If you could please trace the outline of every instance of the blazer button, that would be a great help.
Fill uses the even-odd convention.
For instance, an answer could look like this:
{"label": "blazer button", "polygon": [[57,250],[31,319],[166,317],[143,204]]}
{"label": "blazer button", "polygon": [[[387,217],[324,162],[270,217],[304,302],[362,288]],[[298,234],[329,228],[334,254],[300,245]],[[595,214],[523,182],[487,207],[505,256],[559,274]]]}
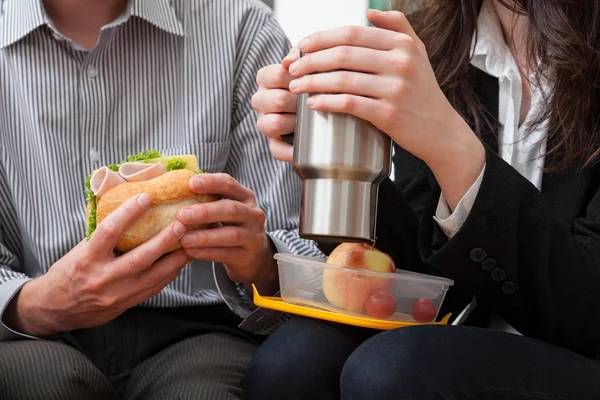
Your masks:
{"label": "blazer button", "polygon": [[497,268],[495,268],[490,272],[491,276],[494,281],[499,282],[503,281],[506,277],[506,273],[501,269]]}
{"label": "blazer button", "polygon": [[485,260],[481,263],[481,268],[482,270],[487,272],[491,271],[495,268],[496,264],[496,260],[490,258]]}
{"label": "blazer button", "polygon": [[471,260],[478,263],[481,262],[486,259],[487,255],[487,254],[483,249],[479,248],[474,248],[476,249],[471,250],[470,255]]}
{"label": "blazer button", "polygon": [[507,282],[502,285],[502,292],[508,295],[511,295],[515,293],[518,289],[517,285],[512,282]]}

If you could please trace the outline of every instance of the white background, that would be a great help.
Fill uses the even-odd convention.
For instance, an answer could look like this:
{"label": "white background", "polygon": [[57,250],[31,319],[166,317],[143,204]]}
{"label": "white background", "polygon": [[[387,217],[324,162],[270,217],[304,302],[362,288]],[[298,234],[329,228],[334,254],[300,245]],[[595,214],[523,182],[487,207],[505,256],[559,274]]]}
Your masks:
{"label": "white background", "polygon": [[274,7],[275,15],[293,45],[295,45],[304,37],[314,32],[340,26],[351,25],[367,25],[366,12],[369,5],[369,0],[274,0]]}

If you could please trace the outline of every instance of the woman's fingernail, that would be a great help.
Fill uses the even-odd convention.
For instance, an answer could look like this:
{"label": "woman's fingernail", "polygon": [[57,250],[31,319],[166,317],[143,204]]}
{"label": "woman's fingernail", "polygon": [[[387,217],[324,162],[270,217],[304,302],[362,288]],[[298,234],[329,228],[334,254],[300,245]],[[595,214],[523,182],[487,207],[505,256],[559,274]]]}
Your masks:
{"label": "woman's fingernail", "polygon": [[182,238],[181,243],[185,246],[190,245],[194,243],[196,239],[196,235],[191,233],[188,233]]}
{"label": "woman's fingernail", "polygon": [[141,206],[146,207],[150,205],[152,201],[151,196],[145,193],[143,193],[139,195],[137,201]]}
{"label": "woman's fingernail", "polygon": [[292,47],[286,56],[286,58],[292,58],[297,57],[299,51],[297,47]]}
{"label": "woman's fingernail", "polygon": [[305,38],[301,40],[298,45],[299,49],[301,50],[305,49],[308,45],[309,43],[309,39],[307,38]]}
{"label": "woman's fingernail", "polygon": [[316,101],[315,100],[314,98],[310,97],[307,100],[307,105],[310,107],[314,106]]}
{"label": "woman's fingernail", "polygon": [[189,209],[183,209],[181,213],[182,218],[185,223],[189,223],[193,221],[195,215],[193,210]]}
{"label": "woman's fingernail", "polygon": [[382,11],[377,9],[368,9],[368,11],[375,13],[382,13]]}
{"label": "woman's fingernail", "polygon": [[292,80],[290,83],[289,88],[292,92],[293,91],[299,88],[300,84],[301,83],[297,81],[299,80]]}
{"label": "woman's fingernail", "polygon": [[184,235],[186,231],[186,229],[184,225],[177,221],[176,221],[173,226],[173,231],[175,235],[179,237]]}
{"label": "woman's fingernail", "polygon": [[290,73],[293,74],[298,70],[298,61],[296,61],[290,65],[288,70],[289,70]]}

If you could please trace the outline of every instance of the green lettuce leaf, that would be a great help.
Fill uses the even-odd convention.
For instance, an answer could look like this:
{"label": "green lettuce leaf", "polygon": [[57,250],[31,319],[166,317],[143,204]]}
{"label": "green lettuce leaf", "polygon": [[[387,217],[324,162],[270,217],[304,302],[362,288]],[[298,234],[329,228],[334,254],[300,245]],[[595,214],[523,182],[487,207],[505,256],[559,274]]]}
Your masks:
{"label": "green lettuce leaf", "polygon": [[169,171],[185,169],[187,166],[187,162],[185,161],[181,158],[172,158],[167,164],[166,169],[169,173]]}
{"label": "green lettuce leaf", "polygon": [[148,150],[132,155],[128,156],[126,161],[129,162],[147,162],[151,159],[157,158],[161,157],[161,153],[159,151],[155,150]]}

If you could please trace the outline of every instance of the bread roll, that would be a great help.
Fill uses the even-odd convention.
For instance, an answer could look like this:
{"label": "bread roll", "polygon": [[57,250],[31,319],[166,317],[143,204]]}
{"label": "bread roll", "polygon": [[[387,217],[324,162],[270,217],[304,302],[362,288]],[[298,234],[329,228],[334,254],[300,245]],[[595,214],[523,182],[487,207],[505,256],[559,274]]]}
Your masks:
{"label": "bread roll", "polygon": [[[198,195],[189,189],[189,181],[196,173],[187,169],[181,169],[168,172],[153,179],[146,181],[124,183],[114,187],[105,193],[97,203],[96,220],[99,225],[110,213],[114,211],[126,201],[137,194],[146,193],[152,197],[152,205],[138,220],[125,231],[115,248],[118,253],[125,253],[133,249],[151,239],[163,229],[175,221],[180,210],[185,207],[196,204],[210,202],[218,200],[217,195]],[[207,225],[197,225],[195,226],[187,226],[188,231],[207,228]],[[181,247],[179,242],[168,251],[171,252]]]}

